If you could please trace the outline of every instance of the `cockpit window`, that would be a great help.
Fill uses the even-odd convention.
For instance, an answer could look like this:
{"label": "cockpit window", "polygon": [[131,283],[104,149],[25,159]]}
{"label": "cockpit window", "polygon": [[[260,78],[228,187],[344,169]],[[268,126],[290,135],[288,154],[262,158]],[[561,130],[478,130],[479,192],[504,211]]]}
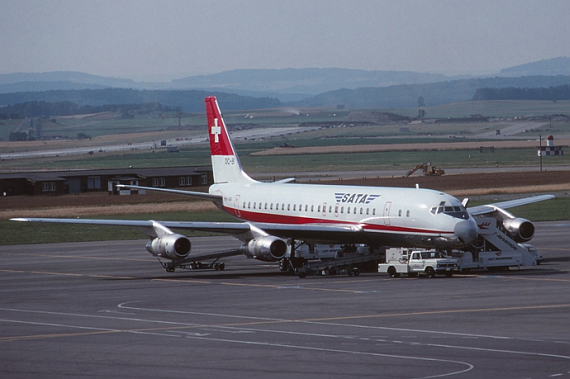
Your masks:
{"label": "cockpit window", "polygon": [[435,206],[430,208],[430,213],[434,214],[435,215],[442,213],[456,218],[464,219],[468,219],[469,215],[465,208],[462,206],[441,206],[435,207]]}

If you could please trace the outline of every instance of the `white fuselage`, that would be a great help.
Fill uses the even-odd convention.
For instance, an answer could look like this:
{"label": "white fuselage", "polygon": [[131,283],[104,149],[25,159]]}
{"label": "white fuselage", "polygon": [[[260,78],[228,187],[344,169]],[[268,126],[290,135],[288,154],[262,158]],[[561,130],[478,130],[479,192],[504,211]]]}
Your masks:
{"label": "white fuselage", "polygon": [[[355,238],[362,242],[383,245],[425,247],[452,247],[464,245],[476,237],[476,223],[463,207],[458,199],[443,192],[425,189],[297,184],[267,183],[252,182],[240,184],[214,184],[210,189],[210,193],[223,196],[223,210],[240,219],[254,223],[307,225],[316,224],[352,225],[361,228],[362,233],[355,233]],[[339,241],[331,235],[330,242]]]}
{"label": "white fuselage", "polygon": [[439,191],[419,189],[301,184],[281,183],[260,183],[250,178],[244,171],[233,146],[215,98],[210,96],[206,101],[206,106],[210,138],[211,157],[215,184],[210,187],[209,193],[222,201],[216,204],[225,211],[242,220],[248,221],[258,235],[270,235],[282,238],[300,239],[307,242],[342,243],[361,243],[378,246],[411,247],[458,247],[472,242],[477,236],[477,224],[456,198]]}

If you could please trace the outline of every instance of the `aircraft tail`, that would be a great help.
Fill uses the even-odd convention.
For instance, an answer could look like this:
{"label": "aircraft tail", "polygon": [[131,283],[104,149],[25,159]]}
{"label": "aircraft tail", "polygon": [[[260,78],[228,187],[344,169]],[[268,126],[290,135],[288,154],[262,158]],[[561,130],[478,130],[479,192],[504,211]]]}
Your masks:
{"label": "aircraft tail", "polygon": [[209,137],[213,174],[215,183],[240,183],[255,182],[242,169],[241,163],[232,143],[217,102],[216,97],[212,96],[205,98],[205,103],[207,116]]}

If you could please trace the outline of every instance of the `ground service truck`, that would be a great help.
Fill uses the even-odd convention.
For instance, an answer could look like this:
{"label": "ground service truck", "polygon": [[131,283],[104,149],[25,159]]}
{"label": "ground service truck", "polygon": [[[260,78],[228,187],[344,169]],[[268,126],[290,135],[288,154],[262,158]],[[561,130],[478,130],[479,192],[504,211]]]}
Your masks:
{"label": "ground service truck", "polygon": [[[532,245],[522,242],[518,242],[506,231],[501,222],[494,217],[478,217],[476,219],[479,229],[479,236],[475,242],[461,250],[445,251],[414,249],[388,249],[386,253],[386,263],[378,264],[378,272],[387,273],[392,277],[398,277],[401,273],[416,277],[418,273],[424,273],[431,277],[439,273],[451,276],[455,272],[468,272],[472,270],[483,269],[490,271],[505,271],[512,267],[533,266],[540,264],[543,258]],[[456,264],[450,264],[450,260]]]}
{"label": "ground service truck", "polygon": [[418,274],[424,274],[431,278],[437,275],[444,275],[450,278],[458,269],[457,259],[451,259],[446,257],[444,253],[433,250],[420,250],[397,248],[392,248],[386,250],[386,263],[380,263],[378,266],[378,273],[387,273],[392,277],[398,277],[402,274],[406,274],[410,277],[418,276]]}

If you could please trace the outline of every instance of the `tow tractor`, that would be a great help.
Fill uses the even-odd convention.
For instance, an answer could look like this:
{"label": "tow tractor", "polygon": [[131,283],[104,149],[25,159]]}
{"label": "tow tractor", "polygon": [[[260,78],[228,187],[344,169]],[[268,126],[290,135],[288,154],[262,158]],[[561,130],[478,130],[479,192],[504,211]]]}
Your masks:
{"label": "tow tractor", "polygon": [[[174,272],[176,268],[188,270],[196,270],[213,269],[217,271],[223,271],[225,268],[225,263],[218,261],[222,258],[234,256],[243,254],[241,249],[233,249],[225,251],[198,255],[180,259],[178,260],[164,261],[158,257],[157,257],[162,266],[164,267],[167,272]],[[212,262],[204,262],[202,261],[214,259]]]}
{"label": "tow tractor", "polygon": [[293,259],[290,255],[280,261],[280,270],[293,272],[301,278],[305,278],[308,275],[324,275],[322,276],[344,274],[350,276],[359,276],[363,265],[372,263],[376,264],[385,254],[385,249],[372,249],[366,245],[319,245],[302,243],[294,248]]}

